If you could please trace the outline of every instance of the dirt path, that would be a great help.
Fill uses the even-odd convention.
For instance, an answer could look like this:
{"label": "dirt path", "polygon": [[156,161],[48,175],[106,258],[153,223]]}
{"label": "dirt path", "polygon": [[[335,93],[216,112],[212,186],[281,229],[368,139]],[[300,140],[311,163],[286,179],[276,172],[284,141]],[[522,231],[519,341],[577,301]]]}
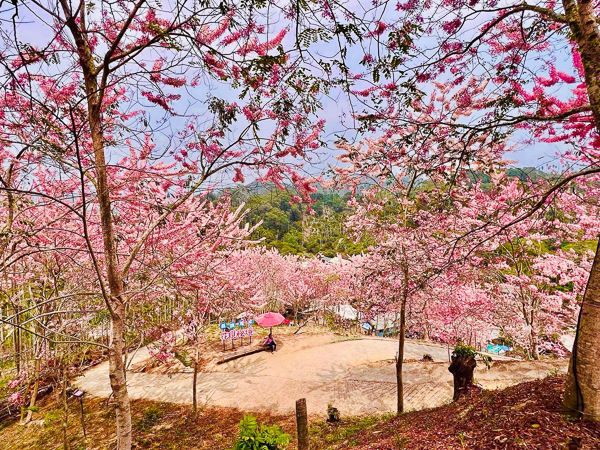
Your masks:
{"label": "dirt path", "polygon": [[[359,415],[394,411],[396,394],[394,357],[397,350],[397,340],[373,338],[332,342],[331,336],[310,336],[287,342],[281,350],[273,354],[263,352],[217,366],[214,371],[201,373],[198,380],[198,396],[201,404],[238,408],[249,411],[268,410],[283,413],[293,412],[295,399],[306,397],[310,414],[324,415],[329,402],[346,415]],[[417,360],[426,352],[434,358],[434,363],[405,362],[405,401],[408,410],[436,406],[450,400],[452,392],[452,378],[447,369],[448,353],[446,347],[409,340],[406,344],[406,360]],[[173,375],[127,372],[128,387],[131,397],[178,403],[191,403],[192,375],[188,373],[177,373]],[[545,377],[553,368],[566,373],[566,361],[539,362],[499,361],[489,370],[479,367],[475,376],[478,382],[489,389]],[[110,394],[107,363],[102,363],[88,371],[77,383],[80,388],[92,395],[106,397]],[[134,364],[149,358],[147,349],[140,349],[134,360]]]}

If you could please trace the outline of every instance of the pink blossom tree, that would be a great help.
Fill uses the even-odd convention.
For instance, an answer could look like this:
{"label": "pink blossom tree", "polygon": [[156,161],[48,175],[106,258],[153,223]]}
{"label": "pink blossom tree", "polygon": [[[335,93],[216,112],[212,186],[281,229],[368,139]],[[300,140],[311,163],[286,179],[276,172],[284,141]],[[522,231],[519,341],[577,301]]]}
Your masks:
{"label": "pink blossom tree", "polygon": [[[127,326],[127,308],[134,297],[151,290],[158,276],[148,272],[163,272],[165,262],[153,252],[184,230],[197,233],[200,242],[210,241],[215,250],[227,239],[223,235],[203,239],[204,225],[198,216],[203,209],[201,197],[224,176],[241,183],[249,170],[256,169],[253,175],[280,185],[289,176],[307,201],[311,183],[297,172],[299,161],[316,146],[323,123],[310,124],[312,90],[301,90],[302,81],[293,77],[292,66],[280,45],[287,30],[272,33],[268,24],[260,25],[259,12],[228,8],[218,2],[199,9],[179,1],[163,9],[141,0],[133,4],[99,5],[58,0],[14,5],[12,21],[20,14],[30,17],[37,32],[20,36],[21,27],[3,29],[0,117],[1,167],[22,167],[19,176],[2,177],[2,192],[8,197],[23,194],[35,201],[53,203],[74,233],[70,246],[83,253],[111,319],[111,335],[109,345],[110,381],[115,401],[118,449],[131,449],[131,414],[124,373],[123,340]],[[212,96],[205,107],[196,97],[203,82],[228,84],[245,96],[244,104]],[[217,222],[216,228],[223,231],[226,224]]]}
{"label": "pink blossom tree", "polygon": [[[498,142],[518,129],[517,147],[531,154],[537,143],[558,144],[564,165],[563,175],[543,191],[538,191],[536,201],[530,203],[530,210],[514,221],[523,220],[538,210],[547,208],[548,202],[571,186],[593,183],[598,172],[598,132],[600,128],[600,32],[597,25],[598,5],[587,1],[569,0],[536,4],[526,2],[464,1],[429,2],[416,0],[391,5],[388,1],[379,2],[367,15],[373,20],[362,22],[356,19],[358,12],[348,15],[347,22],[364,26],[359,31],[372,45],[367,52],[357,53],[364,69],[345,74],[346,89],[354,98],[355,118],[366,132],[388,124],[404,123],[407,127],[419,124],[414,115],[429,112],[423,101],[434,85],[455,99],[457,103],[446,105],[445,114],[435,115],[400,140],[397,146],[419,142],[419,137],[433,132],[457,144],[446,148],[443,160],[433,161],[429,169],[445,171],[450,182],[454,181],[454,173],[487,156],[491,147],[471,145],[488,133]],[[583,300],[564,400],[565,410],[594,419],[600,417],[600,395],[597,390],[600,355],[597,300],[600,296],[599,260],[596,256]],[[466,119],[458,121],[451,120],[456,106],[469,113]],[[332,3],[332,16],[340,15],[340,3]],[[571,60],[572,64],[558,62]]]}

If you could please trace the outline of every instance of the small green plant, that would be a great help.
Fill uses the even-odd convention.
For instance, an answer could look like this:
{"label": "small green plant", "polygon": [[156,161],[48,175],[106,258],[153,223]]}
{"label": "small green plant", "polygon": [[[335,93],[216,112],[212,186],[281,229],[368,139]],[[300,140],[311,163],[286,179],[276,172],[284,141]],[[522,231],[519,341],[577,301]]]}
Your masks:
{"label": "small green plant", "polygon": [[398,434],[393,436],[393,441],[394,444],[397,450],[403,450],[407,448],[409,441],[406,437]]}
{"label": "small green plant", "polygon": [[39,412],[39,407],[37,406],[31,406],[27,407],[27,410],[31,411],[35,413]]}
{"label": "small green plant", "polygon": [[142,431],[147,431],[159,422],[162,417],[163,413],[161,409],[156,406],[151,406],[143,413],[143,418],[136,423],[137,428],[138,428]]}
{"label": "small green plant", "polygon": [[560,372],[558,368],[553,368],[555,369],[550,370],[548,374],[549,377],[554,377],[558,376]]}
{"label": "small green plant", "polygon": [[162,412],[159,408],[155,406],[150,406],[144,413],[144,421],[150,425],[151,426],[155,425],[160,419],[162,416]]}
{"label": "small green plant", "polygon": [[340,417],[339,410],[331,405],[333,404],[328,404],[327,409],[327,422],[330,423],[336,423],[340,421]]}
{"label": "small green plant", "polygon": [[473,348],[460,342],[459,341],[454,348],[452,355],[458,357],[472,356],[473,357],[480,356],[488,369],[490,368],[492,359],[490,356],[482,354]]}
{"label": "small green plant", "polygon": [[233,450],[284,450],[291,441],[291,435],[284,433],[278,426],[266,426],[258,424],[256,418],[250,415],[245,415],[239,425],[239,435],[234,445]]}

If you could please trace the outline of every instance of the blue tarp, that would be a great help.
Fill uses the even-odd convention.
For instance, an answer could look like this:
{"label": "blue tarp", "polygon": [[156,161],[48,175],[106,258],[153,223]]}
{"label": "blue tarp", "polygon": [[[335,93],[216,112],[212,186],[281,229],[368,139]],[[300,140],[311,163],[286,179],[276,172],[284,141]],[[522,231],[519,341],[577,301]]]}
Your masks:
{"label": "blue tarp", "polygon": [[487,351],[489,353],[497,354],[504,353],[507,351],[513,350],[511,348],[503,345],[488,344]]}

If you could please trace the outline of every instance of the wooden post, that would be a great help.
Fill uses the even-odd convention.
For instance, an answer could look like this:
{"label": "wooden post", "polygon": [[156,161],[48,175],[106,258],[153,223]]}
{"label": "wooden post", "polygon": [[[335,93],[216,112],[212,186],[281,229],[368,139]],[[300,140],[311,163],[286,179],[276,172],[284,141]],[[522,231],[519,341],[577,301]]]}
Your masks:
{"label": "wooden post", "polygon": [[298,450],[309,450],[308,426],[307,411],[306,400],[307,399],[303,398],[296,401],[296,418],[297,424],[298,446]]}
{"label": "wooden post", "polygon": [[82,428],[85,440],[87,437],[85,425],[84,415],[83,398],[84,397],[79,397],[79,400],[81,408],[81,420]]}

